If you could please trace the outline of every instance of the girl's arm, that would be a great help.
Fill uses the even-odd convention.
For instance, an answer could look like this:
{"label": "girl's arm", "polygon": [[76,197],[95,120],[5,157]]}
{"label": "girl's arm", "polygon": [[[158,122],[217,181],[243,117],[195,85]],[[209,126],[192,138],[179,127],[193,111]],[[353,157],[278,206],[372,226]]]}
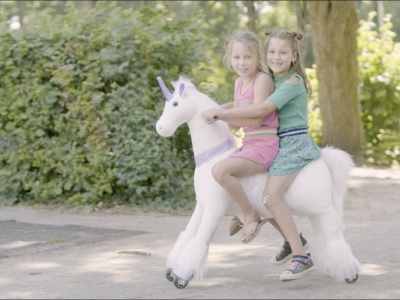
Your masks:
{"label": "girl's arm", "polygon": [[256,127],[260,126],[261,122],[260,123],[259,118],[231,118],[233,119],[228,119],[222,120],[226,122],[230,125],[230,127],[236,130],[240,128],[240,127],[247,126]]}
{"label": "girl's arm", "polygon": [[[253,87],[254,91],[254,100],[253,105],[255,104],[262,103],[269,95],[273,93],[274,87],[271,77],[266,74],[261,74],[256,80]],[[261,125],[264,116],[258,116],[249,118],[247,117],[237,118],[221,119],[229,124],[234,124],[241,127],[245,126],[258,127]],[[227,109],[229,107],[223,107]]]}
{"label": "girl's arm", "polygon": [[[235,130],[239,130],[243,125],[235,119],[230,119],[229,122],[227,122],[230,128]],[[221,105],[221,108],[225,109],[229,109],[235,107],[235,101],[231,101]],[[240,120],[239,118],[238,120]]]}
{"label": "girl's arm", "polygon": [[[207,116],[211,121],[210,125],[213,122],[211,118],[215,120],[217,119],[228,120],[232,118],[236,118],[237,116],[248,117],[254,117],[266,115],[279,108],[271,101],[267,99],[260,103],[256,103],[252,105],[244,107],[227,109],[223,110],[215,110],[217,111],[207,113]],[[296,76],[290,76],[285,82],[293,85],[299,83],[299,78]],[[291,99],[285,99],[286,102]],[[281,103],[282,106],[286,103]]]}
{"label": "girl's arm", "polygon": [[[220,107],[222,107],[224,109],[228,109],[236,107],[237,100],[236,99],[236,90],[239,79],[238,77],[235,81],[234,86],[234,100],[235,101],[226,103]],[[239,130],[242,126],[241,125],[236,123],[234,119],[232,119],[231,122],[227,122],[230,128],[231,129],[235,130]]]}
{"label": "girl's arm", "polygon": [[[267,99],[265,100],[274,90],[272,79],[267,75],[262,74],[257,79],[254,86],[254,93],[255,95],[254,104],[244,107],[236,107],[225,109],[209,109],[203,112],[203,116],[209,125],[218,119],[225,121],[230,124],[231,123],[242,126],[251,126],[255,127],[259,126],[266,115],[277,109],[276,105]],[[263,80],[258,81],[259,78]]]}
{"label": "girl's arm", "polygon": [[228,123],[233,121],[232,119],[242,118],[240,119],[249,118],[258,118],[263,117],[277,109],[276,105],[269,100],[267,98],[263,103],[259,103],[243,107],[239,107],[227,109],[216,109],[212,108],[207,110],[202,113],[204,119],[210,124],[217,120],[222,120],[228,122]]}
{"label": "girl's arm", "polygon": [[225,109],[229,109],[234,107],[234,101],[230,101],[232,102],[228,102],[221,105],[221,108]]}

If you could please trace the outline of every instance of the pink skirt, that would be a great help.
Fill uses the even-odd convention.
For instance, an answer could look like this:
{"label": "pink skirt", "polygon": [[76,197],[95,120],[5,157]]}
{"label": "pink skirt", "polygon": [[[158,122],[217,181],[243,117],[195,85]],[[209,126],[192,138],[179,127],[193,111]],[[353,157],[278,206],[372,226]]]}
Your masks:
{"label": "pink skirt", "polygon": [[229,157],[235,157],[244,158],[250,160],[259,164],[263,165],[266,171],[268,171],[270,166],[278,154],[279,148],[279,136],[261,136],[259,137],[253,137],[243,138],[243,145],[232,153]]}

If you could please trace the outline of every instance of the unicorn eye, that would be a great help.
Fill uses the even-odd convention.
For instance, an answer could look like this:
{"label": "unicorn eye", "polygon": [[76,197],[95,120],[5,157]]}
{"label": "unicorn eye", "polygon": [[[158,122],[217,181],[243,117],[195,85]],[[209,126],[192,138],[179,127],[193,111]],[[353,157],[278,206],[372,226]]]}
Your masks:
{"label": "unicorn eye", "polygon": [[175,101],[171,104],[176,107],[176,105],[177,107],[179,103],[176,101]]}

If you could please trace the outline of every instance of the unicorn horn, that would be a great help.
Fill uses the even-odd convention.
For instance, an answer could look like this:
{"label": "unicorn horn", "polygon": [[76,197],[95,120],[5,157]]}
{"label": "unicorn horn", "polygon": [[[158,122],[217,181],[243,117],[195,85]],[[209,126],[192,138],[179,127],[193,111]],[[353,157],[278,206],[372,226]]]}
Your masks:
{"label": "unicorn horn", "polygon": [[157,77],[158,82],[165,97],[167,102],[172,99],[172,95],[164,83],[161,77]]}

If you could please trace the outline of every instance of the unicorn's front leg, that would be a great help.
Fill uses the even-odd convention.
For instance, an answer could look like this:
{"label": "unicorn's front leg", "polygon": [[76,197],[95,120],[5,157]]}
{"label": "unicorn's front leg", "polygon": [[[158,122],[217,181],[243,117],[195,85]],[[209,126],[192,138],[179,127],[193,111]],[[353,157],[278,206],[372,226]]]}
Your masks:
{"label": "unicorn's front leg", "polygon": [[179,234],[178,238],[168,256],[166,265],[167,269],[166,276],[169,281],[173,281],[175,277],[173,271],[175,269],[179,262],[181,255],[185,250],[189,242],[197,233],[202,217],[204,208],[201,204],[197,203],[194,211],[192,216],[189,221],[185,230]]}
{"label": "unicorn's front leg", "polygon": [[[175,276],[175,280],[174,282],[176,287],[181,288],[185,287],[190,280],[201,280],[205,274],[209,248],[209,245],[217,229],[219,224],[226,212],[227,207],[226,203],[221,203],[221,207],[216,207],[216,202],[214,207],[210,205],[204,209],[204,213],[197,234],[189,240],[187,245],[184,250],[180,255],[178,265],[174,267],[173,271]],[[210,201],[215,201],[226,202],[215,198]]]}

